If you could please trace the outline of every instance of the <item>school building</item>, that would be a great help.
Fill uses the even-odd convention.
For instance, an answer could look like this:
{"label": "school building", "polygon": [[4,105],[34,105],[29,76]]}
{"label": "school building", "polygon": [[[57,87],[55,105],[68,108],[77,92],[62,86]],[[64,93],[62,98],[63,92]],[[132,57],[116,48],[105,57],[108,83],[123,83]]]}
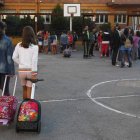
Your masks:
{"label": "school building", "polygon": [[39,14],[45,17],[45,24],[50,24],[51,22],[51,16],[52,11],[54,8],[58,3],[63,7],[64,4],[80,4],[80,6],[81,16],[86,17],[84,18],[89,17],[93,19],[94,20],[96,24],[102,24],[110,22],[112,26],[116,23],[119,23],[120,26],[131,26],[135,29],[138,29],[140,24],[140,0],[0,0],[0,13],[1,19],[6,17],[9,14],[15,15],[20,14],[22,17],[22,14],[28,14],[36,16],[36,14]]}

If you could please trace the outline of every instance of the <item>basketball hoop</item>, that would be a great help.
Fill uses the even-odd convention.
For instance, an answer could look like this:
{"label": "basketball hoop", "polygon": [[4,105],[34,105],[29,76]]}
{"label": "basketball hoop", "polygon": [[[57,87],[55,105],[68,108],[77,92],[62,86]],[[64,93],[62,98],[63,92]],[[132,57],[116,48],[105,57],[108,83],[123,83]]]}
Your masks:
{"label": "basketball hoop", "polygon": [[80,15],[80,4],[64,4],[64,17],[70,17],[70,31],[72,31],[72,23],[73,17],[79,17]]}
{"label": "basketball hoop", "polygon": [[64,4],[64,17],[74,17],[72,16],[77,17],[79,17],[81,15],[80,12],[81,14],[80,9],[80,4]]}

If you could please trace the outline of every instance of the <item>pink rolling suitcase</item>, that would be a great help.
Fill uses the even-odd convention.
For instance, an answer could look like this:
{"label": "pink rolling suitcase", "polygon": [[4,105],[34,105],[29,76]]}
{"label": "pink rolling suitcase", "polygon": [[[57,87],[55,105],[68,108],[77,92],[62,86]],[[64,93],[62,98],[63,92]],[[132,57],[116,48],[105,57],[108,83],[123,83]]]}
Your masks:
{"label": "pink rolling suitcase", "polygon": [[7,125],[14,120],[15,115],[18,102],[16,97],[15,96],[15,92],[17,80],[17,76],[13,76],[15,77],[14,89],[13,90],[13,95],[7,96],[4,95],[4,92],[6,84],[7,78],[9,75],[6,75],[3,88],[2,95],[0,98],[0,124],[5,125]]}

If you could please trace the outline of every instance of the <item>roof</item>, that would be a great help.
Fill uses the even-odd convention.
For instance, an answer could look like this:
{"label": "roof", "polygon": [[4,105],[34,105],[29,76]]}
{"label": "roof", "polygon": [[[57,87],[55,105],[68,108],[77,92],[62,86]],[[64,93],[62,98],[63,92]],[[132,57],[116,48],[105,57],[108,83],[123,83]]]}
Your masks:
{"label": "roof", "polygon": [[[75,3],[88,4],[86,3],[93,4],[105,4],[109,3],[113,5],[116,4],[122,4],[127,5],[136,4],[134,5],[139,4],[140,4],[140,0],[113,0],[116,2],[112,2],[112,0],[42,0],[42,1],[50,3]],[[36,2],[36,0],[20,0],[20,2],[26,2],[24,3],[28,2],[26,3],[31,2]],[[12,2],[10,3],[15,2],[19,2],[19,0],[3,0],[6,2]]]}
{"label": "roof", "polygon": [[107,1],[107,5],[110,6],[140,6],[140,0],[114,0],[114,2],[113,2],[110,0],[108,3]]}
{"label": "roof", "polygon": [[115,0],[115,2],[113,3],[120,4],[140,4],[140,0]]}

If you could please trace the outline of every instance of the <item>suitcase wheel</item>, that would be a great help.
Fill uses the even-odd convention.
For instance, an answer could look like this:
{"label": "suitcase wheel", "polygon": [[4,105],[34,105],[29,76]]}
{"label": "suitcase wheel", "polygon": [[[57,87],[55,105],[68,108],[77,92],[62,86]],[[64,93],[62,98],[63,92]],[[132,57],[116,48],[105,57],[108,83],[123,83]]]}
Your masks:
{"label": "suitcase wheel", "polygon": [[16,124],[16,131],[18,134],[20,130],[18,128]]}
{"label": "suitcase wheel", "polygon": [[38,135],[39,134],[41,130],[41,121],[39,121],[38,123],[37,130]]}

